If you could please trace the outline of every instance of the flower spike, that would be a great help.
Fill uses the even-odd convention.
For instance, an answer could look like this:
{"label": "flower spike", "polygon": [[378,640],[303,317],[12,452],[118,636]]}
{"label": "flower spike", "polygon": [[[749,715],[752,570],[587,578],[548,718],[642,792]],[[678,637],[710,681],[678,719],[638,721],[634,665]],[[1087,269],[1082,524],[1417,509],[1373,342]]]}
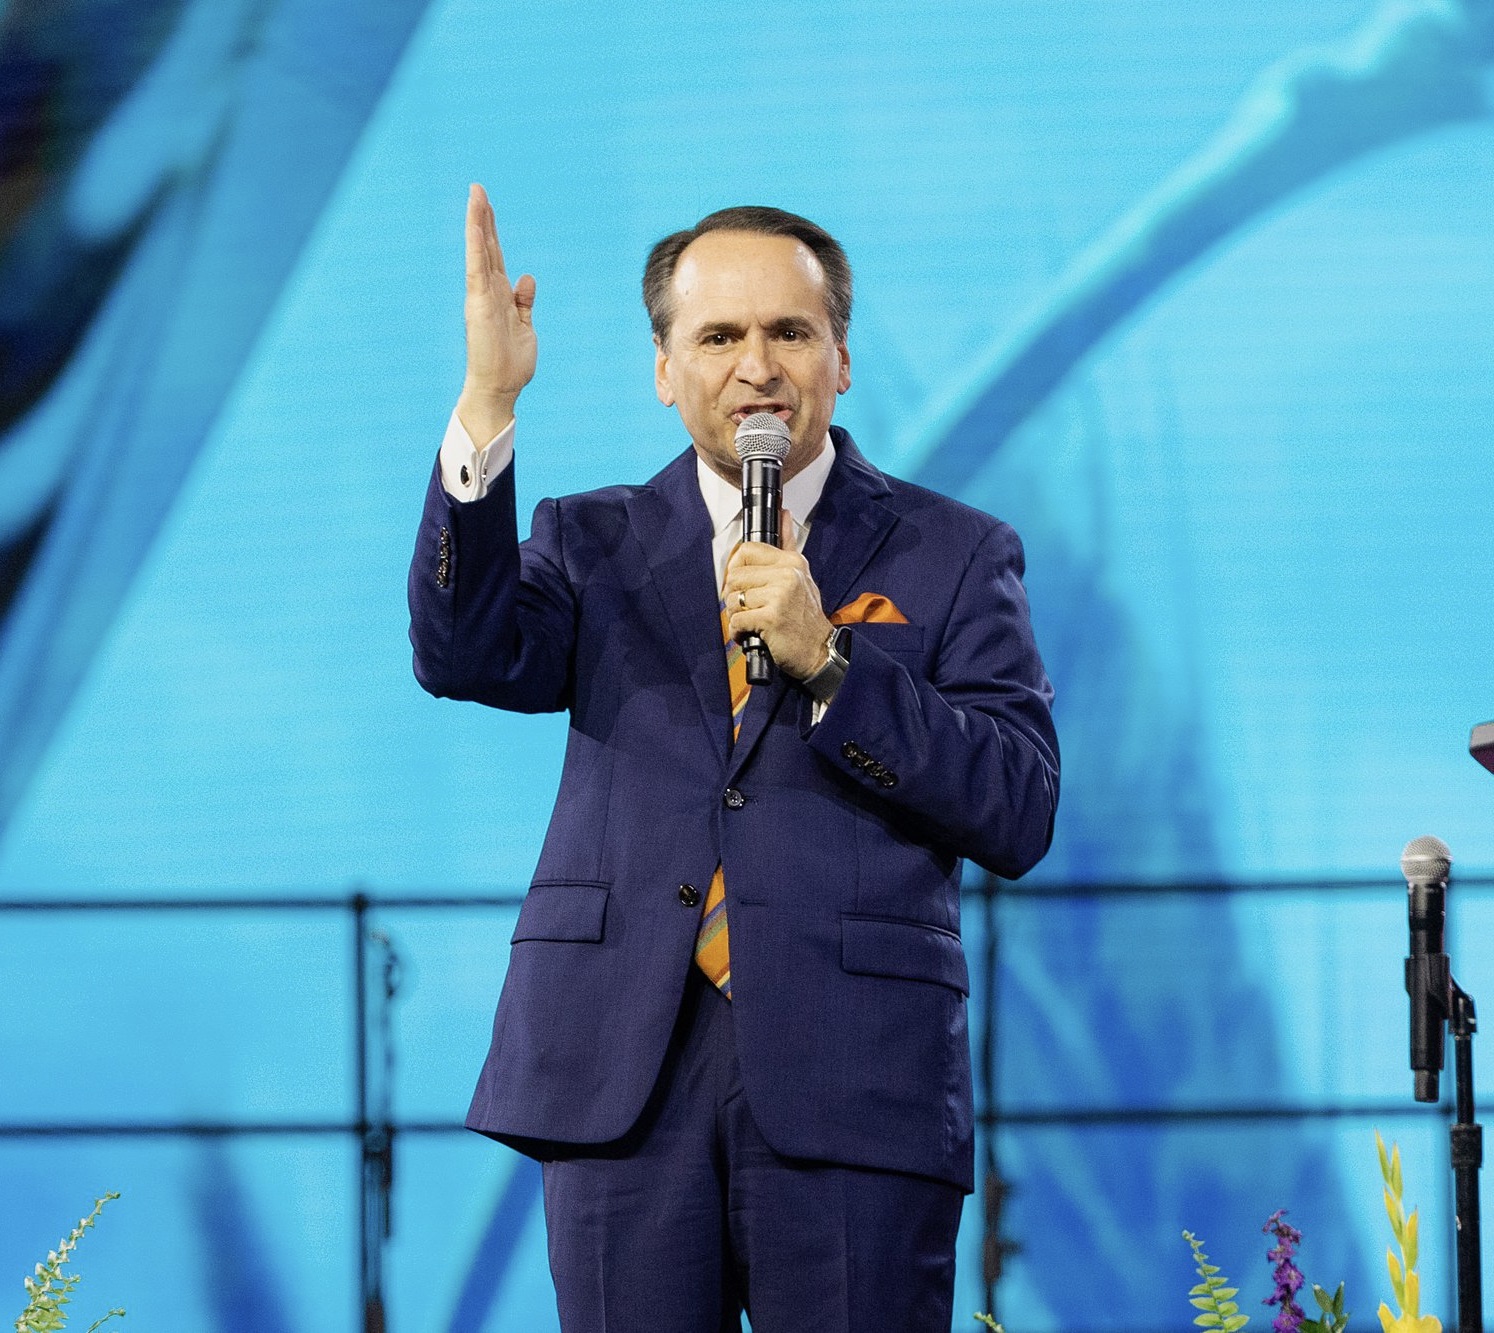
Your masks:
{"label": "flower spike", "polygon": [[1401,1252],[1398,1257],[1394,1247],[1387,1247],[1387,1269],[1400,1313],[1393,1313],[1388,1305],[1382,1301],[1378,1311],[1383,1333],[1441,1333],[1441,1322],[1435,1316],[1419,1314],[1419,1275],[1415,1270],[1418,1254],[1419,1219],[1416,1210],[1406,1215],[1403,1203],[1403,1183],[1399,1146],[1394,1144],[1388,1154],[1382,1136],[1376,1131],[1376,1143],[1384,1186],[1384,1202],[1393,1237]]}

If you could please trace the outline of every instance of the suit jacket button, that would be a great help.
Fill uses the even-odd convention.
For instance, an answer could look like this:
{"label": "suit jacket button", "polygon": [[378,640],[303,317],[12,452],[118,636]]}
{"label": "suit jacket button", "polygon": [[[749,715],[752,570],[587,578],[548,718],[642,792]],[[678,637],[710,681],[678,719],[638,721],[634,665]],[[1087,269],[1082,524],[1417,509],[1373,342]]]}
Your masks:
{"label": "suit jacket button", "polygon": [[845,759],[853,762],[861,757],[861,752],[859,747],[854,741],[846,741],[842,747],[842,754]]}
{"label": "suit jacket button", "polygon": [[746,797],[737,788],[727,788],[724,794],[724,803],[729,810],[740,810],[746,805]]}
{"label": "suit jacket button", "polygon": [[879,779],[879,785],[885,789],[890,789],[896,786],[898,782],[898,777],[894,774],[886,771]]}
{"label": "suit jacket button", "polygon": [[700,893],[694,885],[687,883],[682,883],[678,889],[678,894],[681,904],[687,908],[694,908],[700,904]]}

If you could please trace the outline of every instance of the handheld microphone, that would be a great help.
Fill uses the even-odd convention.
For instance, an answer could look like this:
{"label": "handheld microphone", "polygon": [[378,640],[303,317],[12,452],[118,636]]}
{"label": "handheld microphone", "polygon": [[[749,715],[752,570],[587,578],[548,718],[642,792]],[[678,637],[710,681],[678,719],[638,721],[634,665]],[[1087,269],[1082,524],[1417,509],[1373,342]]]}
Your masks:
{"label": "handheld microphone", "polygon": [[[743,541],[779,546],[782,493],[782,463],[790,452],[791,442],[787,425],[775,415],[764,412],[750,415],[738,426],[734,441],[736,451],[742,462]],[[759,634],[751,633],[743,636],[741,644],[746,660],[747,681],[751,686],[771,683],[773,668],[771,653]]]}
{"label": "handheld microphone", "polygon": [[1407,883],[1410,938],[1410,953],[1405,963],[1405,982],[1410,1001],[1410,1062],[1415,1081],[1415,1100],[1435,1103],[1439,1098],[1439,1080],[1444,1061],[1445,1025],[1450,1013],[1451,981],[1449,958],[1444,949],[1446,889],[1451,862],[1450,848],[1437,837],[1425,836],[1412,840],[1404,849],[1400,864]]}

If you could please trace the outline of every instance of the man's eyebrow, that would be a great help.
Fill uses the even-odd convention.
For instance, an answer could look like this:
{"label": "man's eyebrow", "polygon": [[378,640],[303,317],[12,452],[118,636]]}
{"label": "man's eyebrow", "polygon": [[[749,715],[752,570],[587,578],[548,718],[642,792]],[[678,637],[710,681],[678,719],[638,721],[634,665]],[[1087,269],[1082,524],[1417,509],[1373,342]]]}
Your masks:
{"label": "man's eyebrow", "polygon": [[768,323],[768,331],[772,334],[777,335],[787,331],[811,333],[815,330],[813,321],[807,317],[790,315],[781,317]]}
{"label": "man's eyebrow", "polygon": [[[812,318],[802,315],[784,315],[769,321],[766,326],[767,335],[776,338],[788,332],[811,336],[815,336],[816,324]],[[713,320],[692,327],[688,335],[691,340],[700,341],[722,334],[737,340],[746,335],[745,324],[728,320]]]}

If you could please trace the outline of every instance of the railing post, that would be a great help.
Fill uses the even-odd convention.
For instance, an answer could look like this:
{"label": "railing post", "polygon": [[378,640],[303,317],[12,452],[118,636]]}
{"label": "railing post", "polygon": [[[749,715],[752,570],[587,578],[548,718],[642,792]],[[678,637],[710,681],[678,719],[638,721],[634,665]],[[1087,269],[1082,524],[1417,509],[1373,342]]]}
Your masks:
{"label": "railing post", "polygon": [[371,900],[358,889],[350,897],[353,931],[354,1004],[355,1124],[358,1141],[359,1283],[364,1333],[386,1333],[382,1275],[382,1230],[380,1177],[386,1168],[388,1145],[380,1140],[384,1137],[369,1121],[367,922]]}

